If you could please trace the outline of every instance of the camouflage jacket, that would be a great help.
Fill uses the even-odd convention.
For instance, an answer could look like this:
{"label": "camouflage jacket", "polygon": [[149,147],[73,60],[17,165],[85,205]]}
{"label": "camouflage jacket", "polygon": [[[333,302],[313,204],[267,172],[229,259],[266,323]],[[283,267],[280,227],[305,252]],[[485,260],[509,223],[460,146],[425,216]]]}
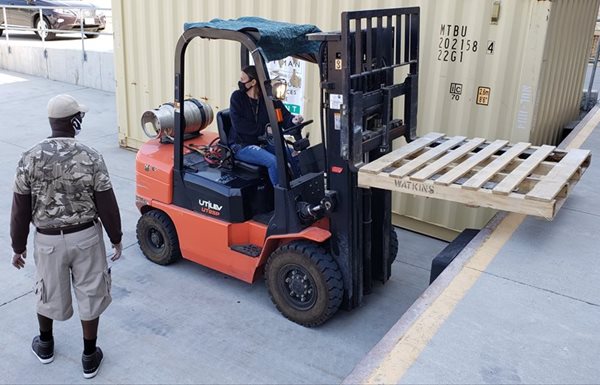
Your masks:
{"label": "camouflage jacket", "polygon": [[102,156],[95,150],[78,142],[73,138],[61,138],[45,139],[27,151],[23,153],[18,165],[15,179],[14,192],[20,194],[30,194],[32,198],[32,223],[39,228],[54,228],[68,226],[87,222],[96,219],[98,215],[94,201],[94,191],[102,192],[112,188],[107,169]]}

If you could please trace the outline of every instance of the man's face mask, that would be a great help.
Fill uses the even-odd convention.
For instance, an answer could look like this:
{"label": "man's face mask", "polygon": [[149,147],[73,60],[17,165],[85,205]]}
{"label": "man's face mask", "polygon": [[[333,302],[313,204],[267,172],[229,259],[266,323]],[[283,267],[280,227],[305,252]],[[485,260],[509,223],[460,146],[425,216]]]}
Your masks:
{"label": "man's face mask", "polygon": [[76,115],[71,119],[71,123],[73,128],[75,131],[75,136],[77,136],[80,132],[82,128],[82,121],[85,114],[84,112],[80,112],[80,113]]}
{"label": "man's face mask", "polygon": [[246,82],[238,81],[238,85],[239,89],[243,92],[247,92],[248,91],[248,87],[247,89],[246,84],[250,83],[254,79],[251,79]]}

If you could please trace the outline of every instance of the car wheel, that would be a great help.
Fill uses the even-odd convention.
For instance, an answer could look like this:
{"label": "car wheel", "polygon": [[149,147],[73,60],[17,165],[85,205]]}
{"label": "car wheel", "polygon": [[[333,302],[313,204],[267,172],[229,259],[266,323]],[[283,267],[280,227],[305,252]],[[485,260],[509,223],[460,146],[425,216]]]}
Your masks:
{"label": "car wheel", "polygon": [[0,29],[0,38],[3,34],[3,29]]}
{"label": "car wheel", "polygon": [[[86,33],[85,36],[86,38],[91,39],[97,38],[101,35],[93,34]],[[98,30],[94,32],[99,32]]]}
{"label": "car wheel", "polygon": [[180,259],[181,255],[178,239],[175,227],[172,221],[164,212],[157,210],[152,210],[143,214],[138,221],[136,231],[138,243],[144,255],[151,261],[160,265],[168,265]]}
{"label": "car wheel", "polygon": [[47,17],[43,17],[40,19],[39,17],[35,25],[36,29],[35,33],[37,34],[40,39],[48,41],[55,39],[56,35],[56,33],[47,31],[52,28],[49,22],[46,18]]}
{"label": "car wheel", "polygon": [[265,279],[270,296],[279,311],[287,318],[303,326],[312,327],[322,324],[337,312],[342,302],[343,290],[342,274],[335,260],[320,246],[314,243],[306,241],[294,241],[280,247],[270,255],[265,268]]}

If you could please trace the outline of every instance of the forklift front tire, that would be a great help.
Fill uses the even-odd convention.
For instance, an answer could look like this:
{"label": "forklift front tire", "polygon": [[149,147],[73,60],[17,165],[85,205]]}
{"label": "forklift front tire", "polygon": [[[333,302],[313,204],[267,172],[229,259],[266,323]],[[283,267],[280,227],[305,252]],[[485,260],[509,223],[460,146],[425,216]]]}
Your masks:
{"label": "forklift front tire", "polygon": [[270,296],[279,311],[287,318],[294,322],[307,327],[314,327],[323,323],[336,313],[342,303],[343,289],[342,276],[339,267],[333,257],[317,244],[307,241],[294,241],[279,247],[270,255],[265,268],[265,279]]}
{"label": "forklift front tire", "polygon": [[176,230],[174,225],[170,218],[164,212],[157,210],[152,210],[143,214],[138,221],[136,230],[138,243],[144,255],[151,261],[160,265],[168,265],[180,259],[181,255]]}
{"label": "forklift front tire", "polygon": [[392,227],[391,231],[389,245],[390,243],[390,265],[394,262],[397,256],[399,249],[399,243],[398,236],[394,228]]}

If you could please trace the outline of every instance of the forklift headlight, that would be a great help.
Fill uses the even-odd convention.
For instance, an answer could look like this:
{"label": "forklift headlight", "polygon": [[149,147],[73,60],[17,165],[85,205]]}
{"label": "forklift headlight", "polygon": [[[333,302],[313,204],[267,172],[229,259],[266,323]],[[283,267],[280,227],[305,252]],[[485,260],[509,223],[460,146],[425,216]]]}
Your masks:
{"label": "forklift headlight", "polygon": [[283,78],[279,77],[272,80],[271,84],[272,88],[273,95],[276,99],[280,100],[284,100],[286,96],[287,90],[287,81]]}

